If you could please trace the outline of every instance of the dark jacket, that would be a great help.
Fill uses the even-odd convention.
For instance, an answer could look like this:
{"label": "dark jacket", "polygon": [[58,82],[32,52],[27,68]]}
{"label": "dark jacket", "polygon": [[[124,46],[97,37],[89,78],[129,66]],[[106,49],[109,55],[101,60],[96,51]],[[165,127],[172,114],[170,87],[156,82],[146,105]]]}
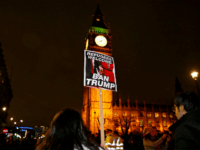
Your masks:
{"label": "dark jacket", "polygon": [[173,132],[174,134],[175,142],[175,146],[177,150],[193,150],[200,149],[200,110],[198,109],[191,111],[187,113],[183,116],[175,123],[169,127],[169,130]]}
{"label": "dark jacket", "polygon": [[21,150],[21,149],[30,150],[34,150],[35,148],[35,140],[31,139],[23,139],[19,145],[18,149]]}
{"label": "dark jacket", "polygon": [[92,63],[92,59],[90,59],[86,58],[86,78],[92,78],[93,77],[93,73],[97,73],[99,70],[100,63],[98,61],[94,60],[94,64]]}

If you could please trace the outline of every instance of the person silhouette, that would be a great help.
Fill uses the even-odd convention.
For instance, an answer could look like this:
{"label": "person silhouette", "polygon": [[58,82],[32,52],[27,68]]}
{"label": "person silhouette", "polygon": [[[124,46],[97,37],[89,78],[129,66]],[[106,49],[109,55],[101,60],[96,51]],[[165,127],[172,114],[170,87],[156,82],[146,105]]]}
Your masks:
{"label": "person silhouette", "polygon": [[50,125],[50,128],[48,133],[42,142],[36,149],[36,150],[55,149],[59,150],[63,149],[70,150],[80,150],[78,149],[85,150],[91,150],[89,149],[96,150],[100,150],[104,149],[89,140],[86,127],[83,125],[83,121],[80,114],[75,110],[68,108],[60,111],[55,115]]}

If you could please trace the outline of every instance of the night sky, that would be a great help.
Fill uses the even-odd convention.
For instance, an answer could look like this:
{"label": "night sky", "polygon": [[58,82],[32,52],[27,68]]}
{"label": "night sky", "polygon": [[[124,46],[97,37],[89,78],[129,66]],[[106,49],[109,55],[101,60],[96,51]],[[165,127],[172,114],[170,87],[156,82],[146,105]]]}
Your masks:
{"label": "night sky", "polygon": [[[84,41],[88,30],[92,23],[92,16],[96,9],[96,0],[27,0],[9,0],[0,2],[0,39],[9,75],[10,77],[12,69],[11,85],[13,93],[13,98],[10,104],[9,117],[13,116],[18,123],[20,119],[24,120],[23,126],[49,125],[55,113],[61,109],[67,107],[76,108],[81,113],[83,92],[83,59]],[[101,10],[105,16],[105,22],[110,24],[112,34],[113,56],[115,60],[118,92],[114,94],[114,99],[116,99],[117,94],[121,94],[124,102],[129,94],[132,103],[137,98],[141,104],[144,99],[149,103],[152,99],[156,103],[160,101],[172,103],[175,89],[175,78],[177,75],[184,91],[191,90],[197,92],[195,83],[190,74],[194,70],[200,71],[200,43],[200,2],[192,0],[125,0],[121,1],[117,0],[100,0],[100,6]]]}

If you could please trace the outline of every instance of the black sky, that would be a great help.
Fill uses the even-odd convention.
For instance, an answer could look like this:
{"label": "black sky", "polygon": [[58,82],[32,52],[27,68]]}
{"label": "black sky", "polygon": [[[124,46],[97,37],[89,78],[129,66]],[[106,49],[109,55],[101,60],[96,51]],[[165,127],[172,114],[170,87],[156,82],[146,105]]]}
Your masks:
{"label": "black sky", "polygon": [[[68,107],[77,108],[80,112],[82,107],[83,81],[83,60],[84,40],[92,22],[92,16],[96,9],[96,0],[56,0],[9,0],[0,2],[0,39],[9,75],[14,67],[11,80],[11,84],[13,92],[13,98],[10,104],[9,117],[14,116],[15,120],[24,119],[24,126],[45,125],[49,125],[52,118],[55,113],[62,108]],[[190,75],[191,70],[200,71],[199,65],[200,47],[199,40],[200,42],[200,2],[192,0],[131,0],[126,0],[122,1],[114,0],[100,0],[100,7],[105,16],[105,21],[110,24],[112,34],[113,54],[116,66],[116,74],[118,86],[118,93],[121,94],[124,102],[129,94],[132,102],[137,98],[141,102],[145,99],[149,102],[153,99],[155,102],[168,100],[172,103],[174,92],[175,76],[178,76],[184,90],[191,90],[196,92],[196,87]],[[113,96],[115,100],[116,92]]]}

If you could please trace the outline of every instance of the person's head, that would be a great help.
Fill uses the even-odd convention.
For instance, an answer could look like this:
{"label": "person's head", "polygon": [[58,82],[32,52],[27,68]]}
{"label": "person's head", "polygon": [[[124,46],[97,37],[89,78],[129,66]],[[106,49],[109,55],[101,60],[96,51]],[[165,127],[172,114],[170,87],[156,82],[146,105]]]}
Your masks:
{"label": "person's head", "polygon": [[50,129],[49,130],[46,134],[46,136],[41,145],[40,144],[38,149],[74,149],[74,146],[78,148],[78,149],[82,149],[82,144],[91,148],[91,146],[93,150],[95,146],[89,141],[87,135],[87,131],[84,125],[83,126],[83,121],[80,114],[76,111],[72,109],[68,108],[60,111],[55,115],[50,125]]}
{"label": "person's head", "polygon": [[199,108],[200,104],[200,101],[198,97],[195,93],[191,92],[185,92],[181,94],[175,98],[174,107],[173,107],[175,114],[177,118],[178,119],[179,119],[188,112],[189,112],[198,108]]}
{"label": "person's head", "polygon": [[106,136],[112,135],[112,131],[113,132],[111,129],[107,129],[106,132]]}
{"label": "person's head", "polygon": [[150,139],[151,135],[150,135],[153,130],[153,128],[149,127],[150,128],[145,128],[143,131],[143,137],[146,139]]}
{"label": "person's head", "polygon": [[150,136],[155,137],[158,135],[158,131],[157,131],[156,127],[152,127],[152,131],[150,132]]}

